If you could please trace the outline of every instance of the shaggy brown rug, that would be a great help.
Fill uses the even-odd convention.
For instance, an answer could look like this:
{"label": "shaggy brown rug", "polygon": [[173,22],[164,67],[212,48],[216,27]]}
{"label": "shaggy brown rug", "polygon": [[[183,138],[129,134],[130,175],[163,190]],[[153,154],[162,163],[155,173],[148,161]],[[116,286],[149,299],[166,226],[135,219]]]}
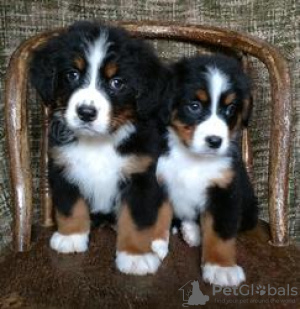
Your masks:
{"label": "shaggy brown rug", "polygon": [[[51,230],[38,230],[30,252],[25,253],[10,253],[0,260],[0,308],[49,308],[112,308],[122,309],[151,308],[160,309],[189,307],[194,308],[201,308],[202,304],[189,306],[188,301],[192,293],[192,282],[198,280],[200,289],[210,299],[206,303],[206,308],[217,308],[225,306],[228,308],[300,308],[300,250],[293,246],[286,248],[276,248],[269,245],[266,225],[260,224],[255,231],[241,235],[238,240],[238,262],[246,271],[247,280],[243,286],[235,291],[229,288],[221,290],[204,283],[201,278],[199,248],[190,248],[176,235],[171,237],[170,253],[156,275],[140,277],[130,276],[119,273],[114,266],[115,238],[115,232],[107,227],[97,228],[92,232],[89,251],[84,254],[66,255],[58,254],[50,249],[48,245]],[[297,292],[297,296],[291,295],[293,291]]]}

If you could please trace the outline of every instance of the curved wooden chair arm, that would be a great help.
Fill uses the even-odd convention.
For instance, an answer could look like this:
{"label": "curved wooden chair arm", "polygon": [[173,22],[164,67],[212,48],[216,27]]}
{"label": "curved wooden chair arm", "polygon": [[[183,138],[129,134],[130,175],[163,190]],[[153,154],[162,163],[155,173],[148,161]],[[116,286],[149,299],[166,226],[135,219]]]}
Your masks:
{"label": "curved wooden chair arm", "polygon": [[[271,119],[269,181],[269,210],[271,234],[271,244],[278,246],[288,245],[288,213],[287,209],[289,158],[291,122],[291,109],[290,78],[287,63],[276,48],[264,41],[245,34],[234,31],[213,27],[184,25],[156,22],[119,22],[115,24],[125,27],[133,36],[154,39],[164,39],[206,44],[224,47],[255,57],[265,64],[269,72],[271,87]],[[15,210],[14,241],[16,250],[21,251],[28,250],[30,246],[30,240],[32,213],[32,181],[28,140],[26,102],[26,92],[28,80],[28,66],[32,51],[52,37],[61,33],[63,28],[38,35],[22,43],[14,53],[11,58],[7,72],[5,87],[5,107],[7,136],[13,198]],[[244,136],[244,149],[246,149],[246,162],[251,165],[251,154],[249,150],[249,140],[247,132]],[[46,209],[45,218],[49,218],[50,205],[46,197]],[[46,139],[44,132],[43,145],[47,149]],[[41,161],[46,164],[46,156]],[[43,126],[47,129],[47,122]]]}

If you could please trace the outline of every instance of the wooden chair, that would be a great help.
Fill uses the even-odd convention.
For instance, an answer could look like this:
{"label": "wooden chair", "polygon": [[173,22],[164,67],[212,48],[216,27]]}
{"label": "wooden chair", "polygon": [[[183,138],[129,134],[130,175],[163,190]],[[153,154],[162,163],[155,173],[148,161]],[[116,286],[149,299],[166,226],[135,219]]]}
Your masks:
{"label": "wooden chair", "polygon": [[[288,209],[287,205],[288,189],[289,154],[291,130],[291,107],[290,78],[287,63],[276,48],[260,39],[239,32],[213,27],[180,25],[151,22],[129,22],[117,24],[124,26],[133,36],[151,39],[160,39],[190,42],[225,48],[241,54],[245,69],[248,63],[247,57],[252,56],[264,63],[268,69],[271,87],[271,123],[270,142],[269,175],[268,185],[269,191],[269,210],[271,239],[270,244],[277,246],[283,246],[288,245]],[[14,212],[14,243],[16,251],[27,251],[30,247],[32,219],[32,174],[30,166],[30,155],[28,138],[26,101],[28,77],[28,65],[33,51],[50,38],[61,33],[65,29],[60,29],[40,34],[23,42],[12,55],[6,75],[5,96],[6,131],[10,168],[10,173]],[[52,208],[49,189],[47,181],[47,135],[49,110],[43,106],[43,127],[41,165],[41,191],[42,225],[49,226],[53,225],[52,216]],[[252,158],[250,138],[246,129],[243,133],[243,153],[249,173],[252,173]]]}

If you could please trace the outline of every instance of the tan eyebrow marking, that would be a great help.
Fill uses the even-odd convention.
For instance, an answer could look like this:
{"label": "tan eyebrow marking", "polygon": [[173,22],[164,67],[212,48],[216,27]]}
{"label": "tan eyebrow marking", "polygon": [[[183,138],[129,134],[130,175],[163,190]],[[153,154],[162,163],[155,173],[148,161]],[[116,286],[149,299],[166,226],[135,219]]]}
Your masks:
{"label": "tan eyebrow marking", "polygon": [[74,59],[74,63],[77,69],[79,69],[81,71],[84,69],[86,64],[84,59],[83,58],[79,56],[80,57],[78,57]]}
{"label": "tan eyebrow marking", "polygon": [[230,105],[233,101],[234,100],[236,99],[236,93],[231,93],[227,95],[224,100],[224,104],[226,105]]}
{"label": "tan eyebrow marking", "polygon": [[197,97],[200,101],[205,103],[208,102],[209,98],[207,92],[205,90],[201,89],[197,91],[196,94]]}
{"label": "tan eyebrow marking", "polygon": [[109,79],[116,74],[116,73],[118,69],[118,67],[116,63],[111,62],[109,63],[105,66],[104,71],[105,76]]}

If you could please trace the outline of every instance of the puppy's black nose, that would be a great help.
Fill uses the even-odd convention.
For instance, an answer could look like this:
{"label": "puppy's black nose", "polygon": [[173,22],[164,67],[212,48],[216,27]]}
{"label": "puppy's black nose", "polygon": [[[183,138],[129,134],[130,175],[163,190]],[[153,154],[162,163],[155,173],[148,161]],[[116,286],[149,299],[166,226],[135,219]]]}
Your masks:
{"label": "puppy's black nose", "polygon": [[77,107],[77,112],[79,119],[86,122],[90,122],[96,119],[97,115],[97,111],[95,107],[93,106],[83,105],[81,105]]}
{"label": "puppy's black nose", "polygon": [[213,135],[211,136],[207,136],[205,139],[206,142],[209,147],[215,149],[220,148],[220,147],[222,143],[222,138],[218,136]]}

